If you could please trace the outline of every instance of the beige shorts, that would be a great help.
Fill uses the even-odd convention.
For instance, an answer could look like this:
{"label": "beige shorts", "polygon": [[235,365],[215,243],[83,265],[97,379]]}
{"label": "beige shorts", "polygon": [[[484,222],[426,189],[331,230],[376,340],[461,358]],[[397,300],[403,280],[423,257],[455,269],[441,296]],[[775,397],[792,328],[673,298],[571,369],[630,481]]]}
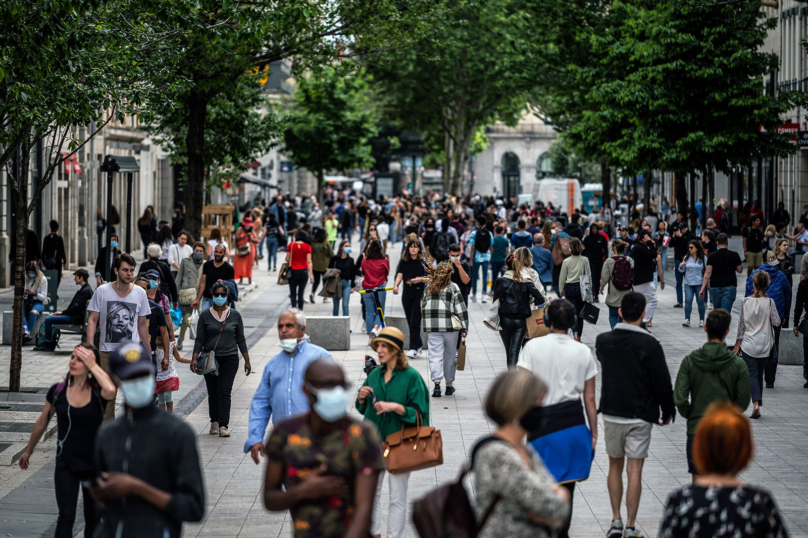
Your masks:
{"label": "beige shorts", "polygon": [[762,251],[754,253],[747,251],[746,256],[747,267],[760,267],[762,264],[762,255],[763,255]]}
{"label": "beige shorts", "polygon": [[645,459],[648,455],[648,450],[650,445],[651,435],[653,425],[647,422],[628,424],[623,424],[606,421],[604,419],[604,430],[606,449],[608,456],[612,458],[620,458],[627,457],[633,459]]}

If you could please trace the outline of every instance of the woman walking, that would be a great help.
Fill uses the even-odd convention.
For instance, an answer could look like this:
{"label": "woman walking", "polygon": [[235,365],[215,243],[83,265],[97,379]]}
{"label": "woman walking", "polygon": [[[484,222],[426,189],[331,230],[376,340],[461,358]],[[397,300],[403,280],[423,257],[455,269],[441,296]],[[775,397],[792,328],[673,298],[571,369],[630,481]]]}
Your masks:
{"label": "woman walking", "polygon": [[96,503],[85,485],[96,479],[95,445],[96,435],[104,420],[104,411],[108,401],[114,400],[116,392],[115,386],[110,377],[99,365],[99,350],[90,344],[82,343],[74,349],[69,361],[69,371],[65,379],[51,386],[47,394],[44,407],[34,426],[26,449],[19,459],[20,469],[27,470],[35,447],[45,432],[52,415],[57,415],[57,437],[54,485],[59,513],[55,533],[55,538],[72,538],[74,534],[73,527],[76,515],[79,489],[82,491],[85,523],[84,536],[92,536],[98,523],[99,515]]}
{"label": "woman walking", "polygon": [[772,358],[772,350],[774,346],[774,328],[780,326],[781,321],[774,300],[765,295],[769,284],[769,275],[764,271],[758,271],[752,276],[753,288],[753,295],[743,299],[739,320],[737,337],[733,351],[737,355],[739,351],[747,366],[750,378],[751,396],[753,403],[753,412],[750,418],[757,419],[761,416],[759,408],[762,404],[762,397],[764,370],[766,365]]}
{"label": "woman walking", "polygon": [[706,265],[706,257],[702,248],[700,240],[694,240],[689,241],[688,248],[688,253],[683,260],[678,265],[678,270],[685,275],[684,279],[685,303],[684,307],[685,313],[685,319],[683,326],[688,327],[691,325],[690,320],[692,309],[692,302],[695,297],[699,315],[699,327],[703,327],[705,315],[705,307],[704,300],[699,297]]}
{"label": "woman walking", "polygon": [[143,243],[144,253],[144,258],[147,258],[146,251],[147,247],[154,241],[157,235],[156,222],[153,217],[151,206],[147,206],[137,224],[139,234]]}
{"label": "woman walking", "polygon": [[251,284],[253,267],[256,254],[256,245],[258,241],[257,236],[253,228],[253,221],[251,217],[247,215],[242,221],[236,233],[235,244],[236,242],[236,255],[233,263],[235,278],[239,280],[238,284],[242,284],[242,280],[246,277],[248,280],[248,284]]}
{"label": "woman walking", "polygon": [[792,262],[792,258],[788,255],[788,240],[784,238],[776,240],[774,250],[778,268],[785,276],[793,289],[793,282],[794,266]]}
{"label": "woman walking", "polygon": [[30,332],[33,329],[37,319],[44,310],[45,306],[50,303],[48,296],[48,284],[46,278],[35,261],[31,261],[26,264],[26,272],[24,292],[23,337],[23,343],[32,339]]}
{"label": "woman walking", "polygon": [[51,220],[49,224],[51,232],[43,240],[42,250],[41,254],[42,258],[42,263],[45,269],[57,271],[57,291],[61,281],[62,270],[67,267],[67,261],[63,238],[58,234],[59,224],[56,220]]}
{"label": "woman walking", "polygon": [[303,310],[304,302],[304,295],[307,282],[313,283],[312,252],[311,246],[308,244],[309,238],[308,234],[301,230],[295,236],[295,240],[287,246],[286,262],[289,268],[288,284],[290,289],[290,293],[291,307]]}
{"label": "woman walking", "polygon": [[[402,350],[404,335],[399,329],[386,326],[370,344],[376,352],[381,366],[370,373],[358,393],[355,405],[357,410],[363,414],[365,420],[375,424],[383,441],[390,434],[400,432],[403,427],[415,427],[419,415],[424,426],[429,426],[428,389],[419,372],[408,364],[407,358]],[[386,512],[388,517],[387,538],[404,538],[406,529],[407,491],[410,472],[388,476],[390,502]],[[381,502],[382,488],[386,472],[382,472],[379,477],[372,514],[371,535],[375,538],[380,538],[382,531],[382,511]]]}
{"label": "woman walking", "polygon": [[503,277],[499,278],[494,286],[493,301],[499,301],[498,315],[501,329],[499,333],[505,347],[507,368],[512,368],[516,366],[521,348],[527,331],[526,321],[531,315],[530,301],[531,297],[536,305],[544,304],[545,298],[536,287],[522,276],[522,264],[520,258],[512,255],[506,259],[506,266],[508,270]]}
{"label": "woman walking", "polygon": [[423,344],[421,340],[421,300],[425,285],[429,280],[426,270],[425,256],[420,243],[415,237],[408,243],[397,268],[393,293],[397,295],[402,281],[404,285],[402,297],[402,304],[410,333],[410,348],[407,354],[408,358],[413,358],[421,354],[423,350]]}
{"label": "woman walking", "polygon": [[205,258],[205,244],[198,242],[193,245],[193,251],[191,256],[182,259],[175,281],[179,296],[179,308],[182,314],[179,337],[177,341],[177,349],[182,352],[183,346],[183,341],[187,330],[190,326],[190,321],[193,311],[191,305],[195,300],[198,295],[201,276],[202,265]]}
{"label": "woman walking", "polygon": [[229,245],[223,238],[219,228],[213,228],[210,233],[210,237],[207,243],[207,256],[208,260],[214,260],[214,251],[217,246],[223,245],[225,249],[224,259],[229,260],[230,256]]}
{"label": "woman walking", "polygon": [[667,230],[668,230],[668,223],[661,219],[657,227],[657,231],[652,236],[658,248],[661,258],[661,269],[663,273],[666,267],[668,254],[668,248],[670,243],[671,237]]}
{"label": "woman walking", "polygon": [[[581,241],[576,238],[571,238],[570,243],[571,255],[562,262],[559,278],[559,284],[561,288],[560,296],[570,301],[575,309],[576,313],[580,313],[584,303],[584,290],[581,285],[581,276],[586,275],[591,286],[592,278],[592,274],[588,258],[581,256],[583,249]],[[584,320],[578,315],[576,327],[573,328],[573,335],[576,341],[581,342]]]}
{"label": "woman walking", "polygon": [[328,240],[326,230],[322,228],[317,228],[314,232],[313,239],[311,247],[312,251],[312,266],[314,279],[312,288],[310,292],[310,302],[313,304],[316,300],[314,298],[323,276],[334,254],[332,242]]}
{"label": "woman walking", "polygon": [[250,359],[241,314],[228,306],[229,287],[222,280],[213,285],[212,292],[214,306],[202,312],[197,327],[197,334],[190,369],[196,373],[199,354],[204,351],[214,351],[218,370],[204,375],[209,399],[210,434],[222,437],[231,437],[228,429],[230,415],[232,386],[238,369],[240,351],[244,359],[245,376],[251,373]]}
{"label": "woman walking", "polygon": [[166,224],[159,229],[155,242],[161,247],[161,253],[158,259],[165,261],[168,261],[170,247],[173,245],[173,235],[170,227]]}
{"label": "woman walking", "polygon": [[[333,268],[340,271],[339,277],[341,281],[342,291],[342,316],[350,316],[349,308],[350,296],[355,290],[356,268],[354,260],[350,257],[351,251],[350,240],[343,240],[340,244],[337,254],[332,257],[328,264],[328,268]],[[332,316],[339,316],[339,311],[340,299],[332,298],[333,303]]]}
{"label": "woman walking", "polygon": [[[590,269],[592,275],[600,275],[605,260],[608,255],[609,249],[607,240],[600,232],[597,224],[592,224],[589,228],[589,234],[585,236],[582,243],[584,249],[583,253],[589,262]],[[589,283],[592,287],[593,300],[595,303],[599,302],[598,296],[599,294],[599,287],[592,282]]]}
{"label": "woman walking", "polygon": [[[381,242],[377,239],[371,239],[366,249],[364,258],[361,262],[360,268],[363,276],[363,289],[368,290],[383,286],[387,281],[390,272],[389,259],[385,256]],[[365,308],[365,319],[366,331],[370,341],[374,335],[378,335],[381,323],[381,318],[377,310],[374,293],[363,293],[362,298]],[[378,291],[379,307],[384,311],[387,291]]]}
{"label": "woman walking", "polygon": [[540,378],[527,371],[519,369],[500,373],[491,385],[485,400],[485,414],[498,426],[493,433],[476,444],[469,459],[473,462],[475,499],[478,514],[484,514],[493,503],[497,503],[485,525],[477,536],[481,538],[542,538],[551,536],[550,529],[562,527],[569,514],[569,491],[556,483],[535,451],[524,445],[525,437],[540,428],[543,412],[542,404],[549,389]]}
{"label": "woman walking", "polygon": [[253,228],[256,239],[255,248],[256,252],[254,258],[254,262],[255,266],[258,266],[258,261],[263,259],[263,250],[265,235],[265,230],[263,218],[264,213],[261,209],[257,208],[252,211],[253,217]]}
{"label": "woman walking", "polygon": [[446,384],[445,394],[449,396],[455,393],[453,385],[457,367],[456,356],[459,331],[461,337],[465,336],[468,329],[468,313],[459,286],[451,281],[454,270],[452,262],[442,262],[435,267],[421,298],[421,307],[424,331],[428,339],[428,357],[431,379],[434,384],[432,397],[441,397],[441,383],[445,378]]}
{"label": "woman walking", "polygon": [[628,244],[616,238],[612,243],[612,256],[605,261],[600,276],[600,292],[603,293],[605,287],[608,286],[605,302],[609,310],[609,321],[612,330],[617,323],[622,322],[619,312],[623,297],[634,290],[632,284],[634,259],[624,255]]}
{"label": "woman walking", "polygon": [[266,242],[268,265],[268,270],[277,271],[277,253],[282,241],[285,245],[285,232],[275,216],[271,212],[268,219],[268,223],[266,227]]}

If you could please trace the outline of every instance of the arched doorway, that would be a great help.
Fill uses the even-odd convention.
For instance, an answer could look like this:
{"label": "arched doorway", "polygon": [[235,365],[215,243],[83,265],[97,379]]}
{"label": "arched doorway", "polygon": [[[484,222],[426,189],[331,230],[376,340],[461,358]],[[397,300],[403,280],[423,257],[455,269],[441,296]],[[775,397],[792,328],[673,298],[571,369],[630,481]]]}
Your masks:
{"label": "arched doorway", "polygon": [[545,152],[538,158],[536,166],[537,174],[536,172],[537,179],[542,179],[548,177],[552,175],[552,165],[550,157],[549,152]]}
{"label": "arched doorway", "polygon": [[501,166],[503,183],[503,196],[507,199],[517,197],[520,192],[520,159],[512,152],[508,152],[503,155],[501,162]]}

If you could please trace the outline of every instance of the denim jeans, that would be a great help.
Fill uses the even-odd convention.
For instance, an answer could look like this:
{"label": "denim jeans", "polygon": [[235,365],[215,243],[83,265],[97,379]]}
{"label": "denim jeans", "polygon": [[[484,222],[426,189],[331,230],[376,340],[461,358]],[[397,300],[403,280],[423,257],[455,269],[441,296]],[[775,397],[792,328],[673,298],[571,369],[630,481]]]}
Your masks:
{"label": "denim jeans", "polygon": [[268,259],[268,268],[277,268],[277,254],[279,246],[279,241],[277,237],[273,238],[266,238],[266,244],[268,251],[267,257]]}
{"label": "denim jeans", "polygon": [[680,272],[678,269],[674,268],[676,287],[677,303],[679,304],[683,303],[683,289],[684,273]]}
{"label": "denim jeans", "polygon": [[705,305],[704,300],[699,297],[701,286],[697,285],[685,285],[685,301],[684,306],[686,319],[690,319],[692,311],[692,302],[695,297],[697,305],[700,320],[704,322],[705,316]]}
{"label": "denim jeans", "polygon": [[44,332],[46,340],[50,341],[52,337],[52,329],[53,325],[58,324],[70,324],[70,316],[66,315],[52,315],[44,319],[43,323],[44,327]]}
{"label": "denim jeans", "polygon": [[214,306],[212,299],[203,297],[201,303],[200,308],[200,313],[205,311],[208,310]]}
{"label": "denim jeans", "polygon": [[263,256],[264,244],[267,239],[266,237],[263,237],[257,246],[258,248],[258,254],[259,256]]}
{"label": "denim jeans", "polygon": [[[351,280],[341,280],[342,288],[342,316],[349,316],[349,307],[351,284]],[[333,307],[332,312],[332,316],[338,316],[340,300],[336,298],[332,298]]]}
{"label": "denim jeans", "polygon": [[487,291],[488,279],[489,262],[479,262],[473,264],[472,268],[471,283],[471,292],[475,297],[477,294],[477,284],[479,276],[479,271],[482,267],[482,295],[485,295]]}
{"label": "denim jeans", "polygon": [[724,287],[710,288],[711,301],[716,309],[722,309],[731,314],[733,304],[736,298],[737,290],[736,286],[728,286]]}
{"label": "denim jeans", "polygon": [[32,306],[27,308],[23,316],[23,331],[28,332],[33,328],[39,315],[44,311],[44,304],[39,301],[34,301]]}
{"label": "denim jeans", "polygon": [[[365,313],[366,331],[369,335],[376,324],[381,326],[382,322],[380,315],[376,309],[376,305],[373,293],[364,293],[362,296],[363,303],[365,304]],[[386,291],[378,292],[379,300],[382,311],[384,310],[387,292]]]}
{"label": "denim jeans", "polygon": [[501,262],[490,262],[491,270],[491,274],[492,290],[496,283],[497,279],[504,274],[505,270],[505,261]]}
{"label": "denim jeans", "polygon": [[609,306],[609,320],[611,329],[614,329],[615,325],[622,322],[622,318],[619,315],[618,310],[619,312],[619,307],[613,307]]}

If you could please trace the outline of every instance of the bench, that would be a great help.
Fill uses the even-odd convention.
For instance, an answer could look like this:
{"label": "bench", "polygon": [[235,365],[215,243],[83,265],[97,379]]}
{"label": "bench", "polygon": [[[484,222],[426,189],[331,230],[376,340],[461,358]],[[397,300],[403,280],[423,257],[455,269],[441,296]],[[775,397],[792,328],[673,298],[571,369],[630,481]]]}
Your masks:
{"label": "bench", "polygon": [[[407,352],[410,348],[410,332],[408,323],[405,316],[401,315],[389,315],[385,315],[385,325],[397,328],[403,332],[404,336],[404,342],[403,351]],[[427,349],[428,341],[428,335],[421,329],[421,336],[423,348],[425,351]]]}
{"label": "bench", "polygon": [[[77,334],[83,337],[86,335],[87,323],[89,316],[89,310],[85,310],[85,315],[84,322],[82,325],[74,324],[59,324],[53,326],[59,328],[60,332],[70,334]],[[13,330],[13,311],[3,311],[3,324],[2,345],[11,345]],[[36,337],[44,320],[53,313],[46,311],[39,315],[30,334]],[[98,338],[99,332],[97,330],[96,335],[96,341]]]}
{"label": "bench", "polygon": [[347,316],[307,316],[306,334],[308,335],[311,342],[330,351],[342,351],[350,349],[350,322],[351,318]]}

